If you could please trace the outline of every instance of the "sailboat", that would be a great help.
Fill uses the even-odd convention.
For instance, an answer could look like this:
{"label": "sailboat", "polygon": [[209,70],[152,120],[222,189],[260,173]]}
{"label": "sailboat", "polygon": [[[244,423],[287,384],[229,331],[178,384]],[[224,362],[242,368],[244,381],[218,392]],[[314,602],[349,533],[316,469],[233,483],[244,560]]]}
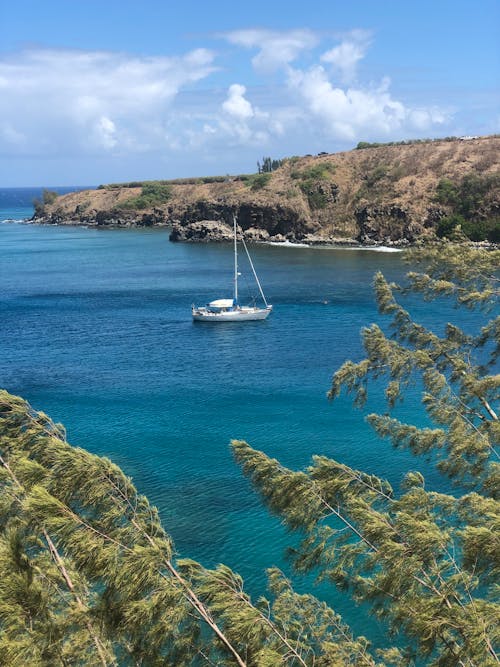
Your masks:
{"label": "sailboat", "polygon": [[192,305],[192,315],[194,321],[212,322],[231,322],[261,320],[267,319],[272,310],[272,305],[268,304],[256,273],[248,250],[243,238],[241,239],[241,243],[245,251],[259,291],[264,303],[264,307],[259,307],[255,305],[247,306],[243,306],[239,304],[238,295],[238,257],[237,224],[235,215],[233,221],[234,247],[234,287],[233,298],[224,298],[213,300],[205,306],[197,307]]}

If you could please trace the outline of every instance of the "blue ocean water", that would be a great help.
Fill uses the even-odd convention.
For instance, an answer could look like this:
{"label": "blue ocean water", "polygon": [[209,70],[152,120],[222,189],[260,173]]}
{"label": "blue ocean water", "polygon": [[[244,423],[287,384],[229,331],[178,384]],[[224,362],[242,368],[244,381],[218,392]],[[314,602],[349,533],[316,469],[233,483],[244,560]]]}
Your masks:
{"label": "blue ocean water", "polygon": [[60,194],[87,189],[93,189],[92,186],[53,186],[45,188],[39,187],[0,188],[0,222],[16,220],[21,220],[29,218],[33,215],[34,209],[33,205],[35,200],[43,201],[43,190],[46,189]]}
{"label": "blue ocean water", "polygon": [[[165,526],[174,539],[179,555],[195,558],[209,567],[222,561],[241,573],[251,593],[265,592],[265,568],[277,564],[290,573],[282,552],[292,540],[275,517],[269,516],[231,458],[229,443],[232,438],[244,439],[286,465],[299,468],[307,466],[313,454],[322,454],[389,479],[396,487],[407,469],[425,468],[429,488],[443,484],[434,470],[375,437],[347,397],[330,404],[326,397],[333,372],[347,359],[359,360],[362,354],[360,330],[378,318],[370,286],[375,271],[382,270],[388,279],[400,279],[405,271],[400,254],[360,250],[313,249],[259,245],[251,249],[254,262],[274,311],[267,321],[218,325],[191,322],[190,305],[231,294],[232,246],[172,244],[165,229],[135,230],[104,230],[0,223],[0,386],[20,395],[67,427],[69,442],[115,460],[159,509]],[[322,587],[318,594],[332,603],[356,631],[379,641],[379,626],[345,596]],[[413,310],[421,320],[442,326],[448,314],[436,305],[414,303]],[[12,204],[7,215],[0,205],[0,219],[14,217]],[[28,205],[18,205],[18,218]],[[307,585],[298,578],[298,590]],[[370,407],[379,407],[375,396]],[[414,404],[403,409],[415,412]]]}

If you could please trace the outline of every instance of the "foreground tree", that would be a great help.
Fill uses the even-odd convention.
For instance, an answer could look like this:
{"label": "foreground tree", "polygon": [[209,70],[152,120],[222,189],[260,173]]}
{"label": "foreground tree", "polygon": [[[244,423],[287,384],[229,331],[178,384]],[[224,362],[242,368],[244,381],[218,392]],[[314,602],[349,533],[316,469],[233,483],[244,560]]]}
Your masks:
{"label": "foreground tree", "polygon": [[[500,556],[497,446],[500,433],[497,408],[500,377],[492,372],[500,350],[500,316],[485,322],[476,337],[450,324],[441,338],[415,322],[395,300],[396,287],[376,276],[376,295],[381,312],[392,318],[393,334],[389,339],[377,325],[363,332],[367,359],[347,363],[334,375],[330,396],[333,400],[345,387],[362,407],[371,381],[384,382],[389,410],[401,399],[407,386],[417,377],[423,386],[422,403],[433,426],[424,428],[402,423],[385,414],[367,417],[378,434],[418,454],[433,455],[441,472],[457,483],[457,494],[449,495],[427,490],[421,473],[408,473],[398,494],[385,480],[319,456],[305,472],[293,472],[242,442],[232,442],[234,455],[271,510],[304,538],[292,554],[298,573],[314,570],[325,580],[350,591],[356,600],[365,601],[397,636],[398,647],[372,653],[365,638],[355,638],[336,613],[312,595],[298,595],[280,571],[269,570],[270,599],[250,600],[240,577],[222,564],[212,571],[195,562],[176,558],[171,540],[161,525],[157,512],[113,463],[67,444],[64,429],[17,397],[0,391],[0,665],[231,665],[269,667],[280,665],[322,666],[412,664],[416,656],[427,665],[489,666],[498,664],[499,605],[490,595],[497,576]],[[409,274],[409,288],[428,298],[452,298],[463,307],[490,309],[498,306],[499,288],[495,273],[500,265],[500,252],[485,253],[463,248],[444,247],[412,255],[412,263],[426,261],[427,272]]]}
{"label": "foreground tree", "polygon": [[[484,252],[463,246],[440,246],[410,254],[412,264],[426,263],[426,272],[410,272],[407,290],[388,284],[380,273],[374,280],[379,311],[391,318],[392,336],[387,336],[377,324],[362,332],[367,357],[358,363],[346,362],[334,375],[329,396],[334,400],[344,389],[351,393],[357,406],[364,406],[371,381],[378,390],[384,385],[388,411],[394,407],[410,384],[422,387],[422,405],[430,426],[422,427],[402,423],[388,414],[369,414],[368,421],[381,437],[389,438],[395,447],[407,447],[416,455],[433,456],[440,471],[457,485],[456,496],[426,490],[422,473],[410,472],[402,482],[402,493],[396,492],[386,481],[321,456],[304,472],[293,472],[242,442],[233,442],[234,454],[270,509],[281,517],[291,529],[301,531],[304,537],[293,558],[298,571],[318,571],[320,577],[350,591],[356,600],[369,602],[374,613],[386,620],[392,632],[403,632],[407,639],[403,653],[407,659],[424,658],[429,665],[498,665],[500,607],[492,592],[500,570],[500,527],[498,443],[500,438],[498,407],[500,375],[493,373],[500,351],[499,282],[500,252]],[[449,323],[441,337],[414,321],[394,297],[397,291],[421,293],[425,299],[449,297],[459,306],[497,312],[474,336]]]}
{"label": "foreground tree", "polygon": [[224,565],[210,571],[193,561],[175,559],[171,541],[161,525],[156,511],[114,464],[66,443],[64,429],[20,399],[0,391],[0,665],[233,665],[246,666],[375,664],[364,639],[356,640],[333,611],[310,595],[297,595],[279,570],[268,572],[272,601],[261,599],[254,604],[244,590],[241,578]]}

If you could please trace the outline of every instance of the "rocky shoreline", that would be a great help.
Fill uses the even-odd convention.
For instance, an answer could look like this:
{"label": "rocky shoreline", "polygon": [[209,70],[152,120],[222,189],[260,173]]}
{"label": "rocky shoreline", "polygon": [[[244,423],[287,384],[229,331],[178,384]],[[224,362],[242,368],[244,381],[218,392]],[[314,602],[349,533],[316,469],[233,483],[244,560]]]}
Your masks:
{"label": "rocky shoreline", "polygon": [[500,137],[493,136],[468,141],[430,141],[409,145],[385,146],[341,153],[289,158],[273,173],[103,185],[93,190],[73,192],[62,196],[52,193],[37,207],[33,222],[45,224],[77,225],[102,228],[145,227],[169,227],[172,242],[205,243],[227,242],[231,240],[234,215],[245,240],[255,242],[371,247],[382,246],[400,248],[435,239],[447,229],[465,223],[474,236],[496,242],[498,234],[495,225],[500,213],[500,173],[498,163]]}
{"label": "rocky shoreline", "polygon": [[[207,212],[204,203],[198,203],[194,210],[190,206],[179,219],[157,209],[147,213],[129,212],[120,215],[115,211],[87,211],[83,214],[75,211],[73,215],[63,215],[60,210],[43,215],[35,215],[29,220],[30,224],[73,226],[112,229],[166,227],[170,229],[169,241],[191,243],[209,243],[228,242],[233,239],[232,220],[235,214],[244,240],[251,243],[270,243],[314,246],[365,247],[381,246],[403,248],[413,244],[420,235],[421,229],[401,224],[407,217],[405,212],[398,209],[377,211],[374,215],[364,211],[358,217],[358,234],[354,236],[329,233],[317,223],[302,219],[286,210],[280,211],[281,207],[229,206],[222,205],[210,206],[209,212],[217,216],[210,219],[202,216]],[[373,221],[377,218],[395,219],[396,223],[384,228]]]}
{"label": "rocky shoreline", "polygon": [[[280,235],[271,236],[249,233],[244,233],[245,242],[287,247],[306,248],[339,248],[396,252],[420,244],[416,241],[412,243],[406,239],[395,241],[387,240],[381,243],[375,241],[363,242],[355,238],[306,236],[301,240],[291,240]],[[153,227],[170,229],[169,238],[170,242],[193,243],[226,243],[233,242],[232,227],[222,226],[216,221],[202,221],[182,227],[179,235],[179,230],[167,223],[157,224]],[[33,217],[23,220],[4,220],[3,223],[9,223],[46,226],[60,226],[103,229],[139,229],[153,226],[144,224],[119,221],[115,223],[105,225],[85,224],[75,221],[46,222],[38,218]],[[466,245],[487,250],[500,249],[500,244],[484,241],[465,241]],[[190,232],[190,228],[194,228],[194,232]],[[198,236],[197,230],[202,230]],[[437,239],[427,239],[432,241]]]}

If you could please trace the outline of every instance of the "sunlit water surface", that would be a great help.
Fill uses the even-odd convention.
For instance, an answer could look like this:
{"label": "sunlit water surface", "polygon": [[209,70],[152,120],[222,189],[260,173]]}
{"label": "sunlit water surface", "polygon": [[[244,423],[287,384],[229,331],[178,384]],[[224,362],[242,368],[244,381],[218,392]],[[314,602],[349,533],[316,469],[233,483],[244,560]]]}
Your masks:
{"label": "sunlit water surface", "polygon": [[[265,322],[209,324],[191,322],[190,306],[231,294],[231,245],[194,245],[169,243],[167,230],[103,230],[0,223],[0,385],[66,425],[69,442],[113,459],[134,481],[137,487],[156,505],[180,555],[192,557],[209,567],[223,561],[241,574],[253,595],[265,592],[265,568],[276,564],[291,574],[283,552],[293,539],[266,511],[232,459],[228,443],[233,438],[243,439],[290,467],[305,468],[314,453],[330,456],[347,464],[386,477],[396,486],[406,471],[418,467],[425,469],[428,487],[442,488],[442,482],[432,468],[376,438],[346,397],[332,404],[325,398],[333,372],[347,359],[360,360],[362,353],[360,330],[378,318],[371,289],[374,272],[381,269],[389,279],[400,279],[405,269],[400,254],[360,250],[313,249],[259,245],[251,248],[254,262],[274,312]],[[316,593],[331,602],[353,627],[379,643],[378,625],[346,597],[322,585]],[[412,312],[424,322],[443,323],[448,316],[434,304],[413,304]],[[297,577],[297,589],[304,590],[308,583]],[[411,416],[415,403],[402,408]],[[375,398],[369,409],[382,407]],[[247,286],[242,276],[241,291],[246,294]]]}

